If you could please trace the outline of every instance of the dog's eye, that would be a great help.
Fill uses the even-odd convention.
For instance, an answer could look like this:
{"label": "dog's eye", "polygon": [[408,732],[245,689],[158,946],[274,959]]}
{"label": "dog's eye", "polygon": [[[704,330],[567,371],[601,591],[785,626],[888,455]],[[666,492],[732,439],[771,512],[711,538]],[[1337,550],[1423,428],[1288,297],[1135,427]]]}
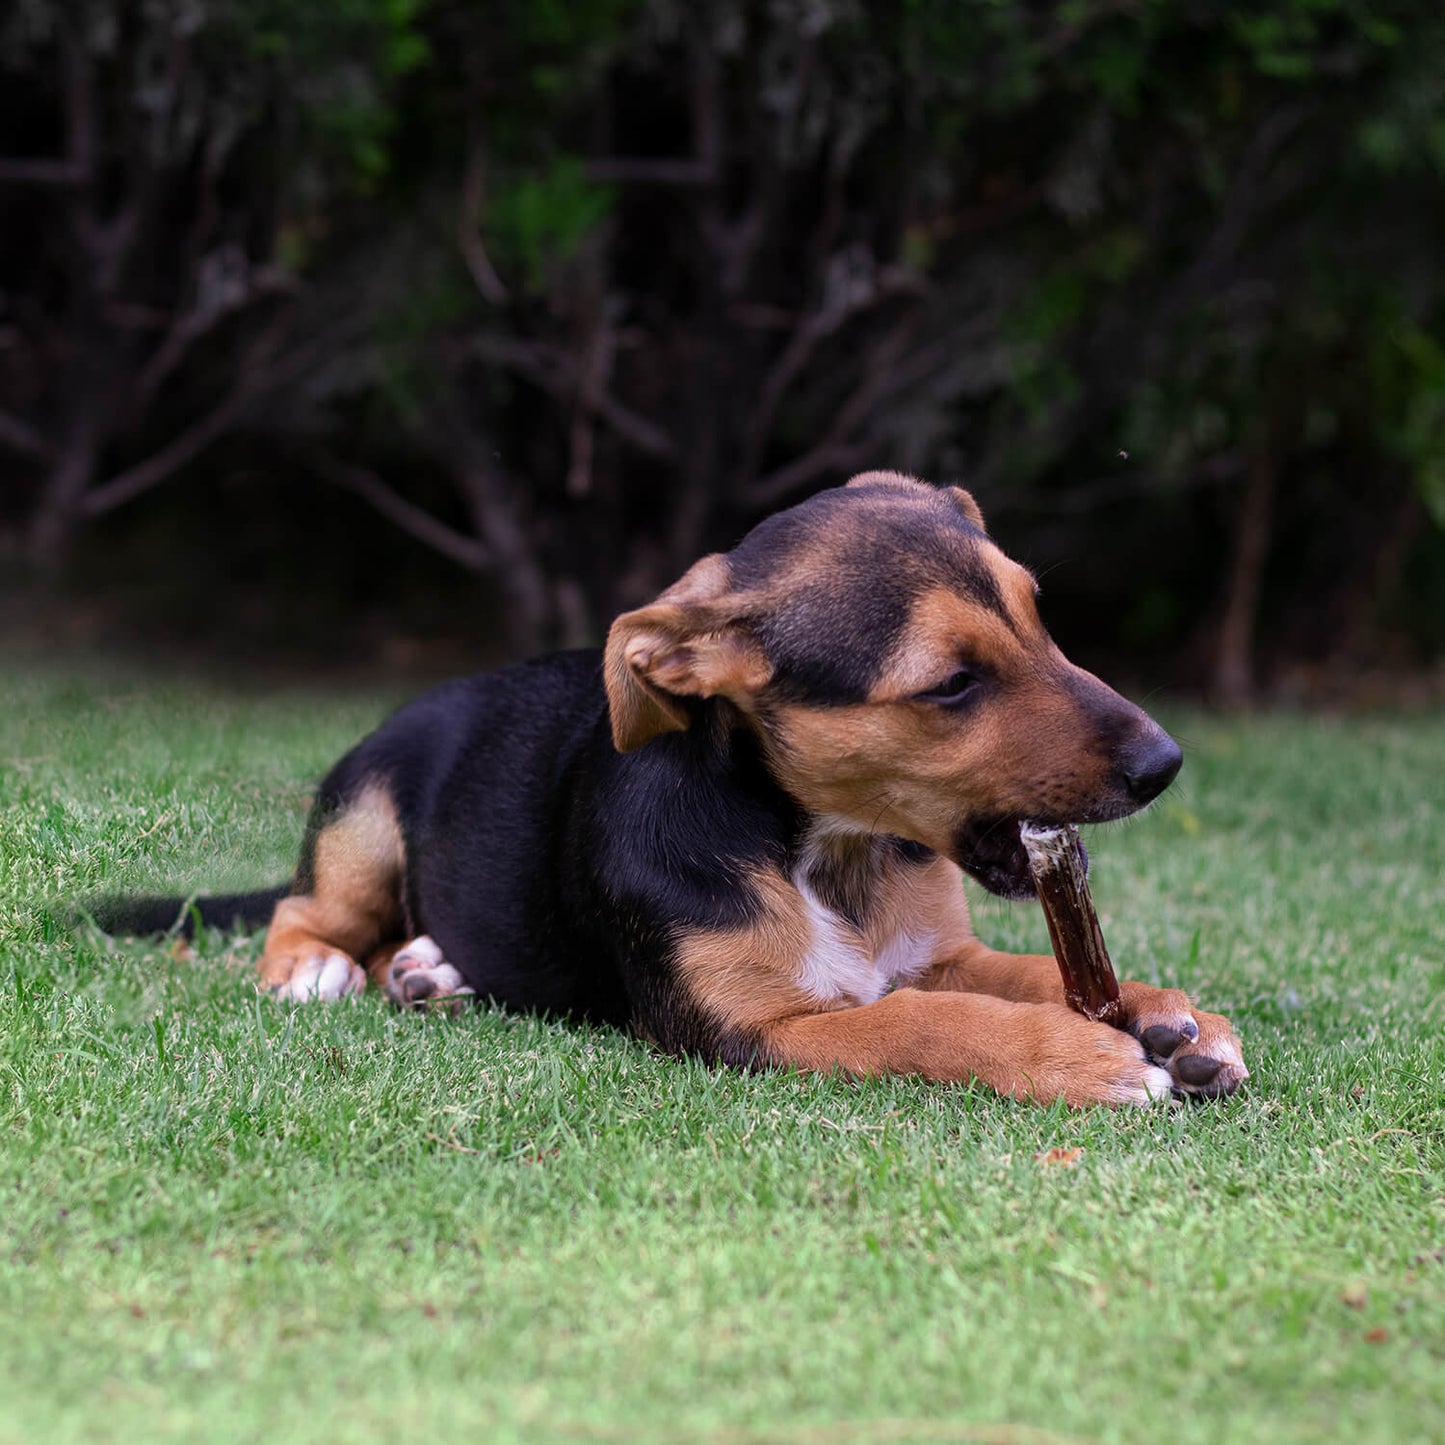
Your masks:
{"label": "dog's eye", "polygon": [[959,706],[969,701],[975,696],[981,685],[981,678],[977,672],[969,668],[961,668],[940,684],[919,695],[919,700],[947,707]]}

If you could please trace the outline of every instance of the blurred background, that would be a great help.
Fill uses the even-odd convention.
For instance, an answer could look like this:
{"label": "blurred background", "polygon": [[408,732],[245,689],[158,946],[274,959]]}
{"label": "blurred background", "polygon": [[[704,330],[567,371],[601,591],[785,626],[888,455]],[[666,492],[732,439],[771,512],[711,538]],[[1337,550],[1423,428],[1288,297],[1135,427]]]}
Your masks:
{"label": "blurred background", "polygon": [[999,541],[1045,576],[1045,617],[1067,651],[1115,679],[1230,703],[1394,700],[1445,695],[1445,9],[1435,0],[1071,0],[770,0],[7,0],[0,23],[0,642],[12,650],[143,655],[179,665],[418,674],[465,669],[545,647],[598,641],[615,610],[640,603],[764,514],[864,468],[894,467],[973,488]]}

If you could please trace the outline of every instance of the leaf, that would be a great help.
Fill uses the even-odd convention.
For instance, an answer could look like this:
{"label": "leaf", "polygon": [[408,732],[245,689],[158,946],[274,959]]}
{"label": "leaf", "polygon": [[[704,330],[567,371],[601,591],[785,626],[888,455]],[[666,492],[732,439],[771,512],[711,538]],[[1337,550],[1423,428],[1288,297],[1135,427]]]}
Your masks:
{"label": "leaf", "polygon": [[1034,1156],[1035,1161],[1042,1168],[1072,1168],[1086,1152],[1081,1148],[1073,1147],[1055,1147]]}

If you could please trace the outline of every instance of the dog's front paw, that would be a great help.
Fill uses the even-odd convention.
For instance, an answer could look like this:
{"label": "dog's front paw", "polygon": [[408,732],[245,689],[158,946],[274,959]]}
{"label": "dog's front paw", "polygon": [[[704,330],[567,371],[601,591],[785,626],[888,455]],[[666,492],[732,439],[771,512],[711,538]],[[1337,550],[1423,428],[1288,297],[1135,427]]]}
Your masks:
{"label": "dog's front paw", "polygon": [[1226,1018],[1196,1009],[1192,1012],[1198,1031],[1196,1038],[1183,1040],[1166,1056],[1158,1055],[1174,1080],[1176,1092],[1194,1098],[1216,1098],[1231,1095],[1250,1074],[1243,1060],[1240,1040]]}
{"label": "dog's front paw", "polygon": [[277,998],[293,1001],[332,1001],[360,992],[366,984],[366,973],[345,953],[318,947],[315,951],[263,960],[263,985]]}
{"label": "dog's front paw", "polygon": [[1061,1097],[1073,1108],[1096,1104],[1149,1106],[1170,1101],[1174,1085],[1170,1074],[1151,1059],[1140,1041],[1122,1030],[1089,1020],[1058,1005],[1045,1005],[1028,1020],[1035,1029],[1024,1036],[1025,1046],[1017,1071],[1024,1077],[1025,1087],[1002,1088],[1016,1096],[1026,1094],[1043,1103]]}
{"label": "dog's front paw", "polygon": [[439,946],[428,935],[422,935],[403,946],[392,958],[383,979],[383,987],[389,999],[398,1006],[408,1008],[442,1005],[457,1008],[462,999],[473,996],[475,991],[466,985],[460,972],[445,960]]}
{"label": "dog's front paw", "polygon": [[1195,1098],[1225,1097],[1233,1093],[1250,1074],[1243,1060],[1240,1041],[1226,1018],[1197,1009],[1182,991],[1155,988],[1144,984],[1127,982],[1120,985],[1125,1015],[1123,1026],[1143,1044],[1151,1059],[1169,1072],[1176,1093]]}
{"label": "dog's front paw", "polygon": [[[1172,1076],[1132,1039],[1127,1039],[1132,1048],[1121,1049],[1117,1041],[1097,1039],[1095,1055],[1085,1064],[1081,1062],[1072,1069],[1071,1089],[1065,1095],[1069,1102],[1097,1102],[1146,1106],[1169,1101],[1173,1086]],[[1117,1037],[1119,1031],[1111,1030]]]}

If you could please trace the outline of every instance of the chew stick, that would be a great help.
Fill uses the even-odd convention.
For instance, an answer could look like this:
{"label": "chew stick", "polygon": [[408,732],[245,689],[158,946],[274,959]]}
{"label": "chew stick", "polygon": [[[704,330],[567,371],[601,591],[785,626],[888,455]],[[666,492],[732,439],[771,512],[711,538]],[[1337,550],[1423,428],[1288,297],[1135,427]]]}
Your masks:
{"label": "chew stick", "polygon": [[1068,1005],[1091,1019],[1113,1024],[1120,1015],[1120,991],[1087,886],[1085,859],[1077,830],[1070,826],[1051,828],[1026,823],[1020,830],[1058,964]]}

